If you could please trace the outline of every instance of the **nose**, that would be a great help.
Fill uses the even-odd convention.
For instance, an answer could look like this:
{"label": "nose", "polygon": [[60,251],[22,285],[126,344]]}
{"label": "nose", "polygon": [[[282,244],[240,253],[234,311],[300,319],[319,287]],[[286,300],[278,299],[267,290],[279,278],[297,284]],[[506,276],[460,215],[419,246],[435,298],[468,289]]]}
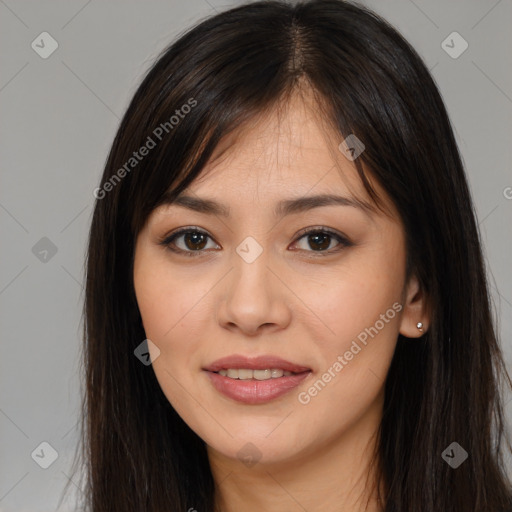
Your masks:
{"label": "nose", "polygon": [[233,332],[237,331],[247,336],[255,336],[261,333],[270,333],[286,328],[291,320],[290,298],[291,292],[283,282],[282,278],[278,277],[276,265],[270,262],[264,251],[255,261],[249,263],[236,254],[233,259],[234,268],[229,273],[219,289],[220,294],[217,309],[216,317],[220,326]]}

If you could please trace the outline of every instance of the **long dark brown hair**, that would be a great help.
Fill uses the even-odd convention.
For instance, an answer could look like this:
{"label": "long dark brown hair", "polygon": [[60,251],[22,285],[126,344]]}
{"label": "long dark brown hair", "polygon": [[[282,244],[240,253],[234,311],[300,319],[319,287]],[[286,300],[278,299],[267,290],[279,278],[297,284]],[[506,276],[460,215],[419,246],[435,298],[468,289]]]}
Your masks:
{"label": "long dark brown hair", "polygon": [[[477,224],[459,151],[441,95],[421,58],[392,26],[373,12],[352,2],[320,0],[292,4],[278,1],[251,2],[208,18],[183,34],[161,54],[138,88],[121,122],[97,190],[87,255],[83,358],[85,386],[80,457],[84,468],[84,505],[92,512],[213,511],[215,487],[204,442],[184,423],[163,394],[152,369],[134,356],[134,350],[146,338],[134,293],[133,268],[135,241],[150,213],[161,203],[164,193],[179,194],[198,176],[222,138],[259,114],[270,111],[304,82],[314,93],[320,109],[341,140],[354,133],[367,147],[355,163],[367,190],[373,194],[366,172],[382,186],[398,210],[405,229],[408,269],[417,275],[433,314],[427,334],[415,342],[400,336],[385,385],[385,402],[379,437],[378,458],[386,512],[498,512],[510,506],[511,492],[503,461],[504,448],[510,451],[500,393],[511,384],[496,337]],[[442,452],[455,441],[470,455],[456,470],[443,460]],[[133,152],[145,145],[152,148],[135,162]]]}

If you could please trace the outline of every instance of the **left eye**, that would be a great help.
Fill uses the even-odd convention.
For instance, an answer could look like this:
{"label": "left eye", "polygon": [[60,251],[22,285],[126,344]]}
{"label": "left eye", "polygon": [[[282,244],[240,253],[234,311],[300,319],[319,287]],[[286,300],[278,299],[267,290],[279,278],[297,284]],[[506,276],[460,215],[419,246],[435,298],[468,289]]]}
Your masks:
{"label": "left eye", "polygon": [[[160,243],[170,251],[188,256],[198,256],[207,249],[212,249],[212,247],[208,247],[208,239],[213,240],[207,233],[196,228],[184,228],[163,239]],[[332,253],[353,245],[346,237],[341,234],[326,228],[315,228],[302,231],[294,244],[297,245],[301,240],[305,239],[307,245],[311,250],[303,247],[298,249],[308,252],[325,253]],[[336,248],[332,250],[331,243],[336,240],[338,244]],[[178,247],[180,239],[182,247]],[[216,243],[214,249],[219,247]],[[323,254],[318,255],[323,256]]]}
{"label": "left eye", "polygon": [[[350,246],[351,244],[348,239],[340,234],[324,228],[320,229],[316,228],[305,232],[298,239],[298,241],[305,239],[305,244],[314,250],[311,252],[327,252],[331,253],[339,250],[344,247]],[[337,241],[338,245],[336,249],[332,250],[331,245],[332,241]],[[307,248],[306,249],[301,248],[309,252]]]}

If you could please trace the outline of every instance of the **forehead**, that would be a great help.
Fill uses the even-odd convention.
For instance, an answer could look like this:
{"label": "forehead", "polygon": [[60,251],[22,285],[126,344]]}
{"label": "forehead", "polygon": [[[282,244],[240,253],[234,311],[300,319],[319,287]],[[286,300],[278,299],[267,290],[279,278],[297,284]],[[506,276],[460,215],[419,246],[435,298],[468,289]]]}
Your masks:
{"label": "forehead", "polygon": [[[331,127],[322,115],[317,102],[309,95],[293,95],[287,102],[279,105],[267,113],[256,116],[221,140],[209,161],[200,174],[180,196],[180,200],[171,199],[163,201],[157,212],[169,212],[168,207],[174,203],[200,212],[229,217],[232,213],[236,214],[260,208],[271,209],[274,216],[281,216],[324,204],[343,204],[360,208],[367,213],[375,210],[375,206],[366,191],[353,161],[349,160],[338,148],[344,137]],[[368,177],[380,197],[387,203],[384,191]]]}
{"label": "forehead", "polygon": [[268,198],[282,196],[282,192],[290,192],[294,195],[304,194],[315,189],[317,193],[357,191],[360,196],[364,191],[354,164],[344,156],[338,148],[343,139],[342,135],[335,132],[321,116],[315,102],[308,98],[295,96],[286,103],[266,114],[252,119],[243,126],[227,136],[220,142],[210,160],[196,180],[190,185],[189,190],[199,193],[204,191],[224,197],[233,194],[239,196],[251,193]]}

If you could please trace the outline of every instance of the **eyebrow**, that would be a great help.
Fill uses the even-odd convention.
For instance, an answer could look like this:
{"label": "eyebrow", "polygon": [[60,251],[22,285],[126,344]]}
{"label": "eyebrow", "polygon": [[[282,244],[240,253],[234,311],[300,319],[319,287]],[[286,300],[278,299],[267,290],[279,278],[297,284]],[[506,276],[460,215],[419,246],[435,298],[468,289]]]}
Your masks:
{"label": "eyebrow", "polygon": [[[291,199],[282,200],[275,205],[274,212],[275,217],[282,217],[307,211],[319,207],[336,205],[341,206],[347,206],[360,209],[368,213],[374,210],[370,204],[357,199],[330,194],[321,194],[319,195],[307,196]],[[230,208],[212,199],[189,196],[182,194],[174,198],[166,195],[162,200],[161,205],[174,205],[183,207],[200,213],[225,217],[230,217]]]}

